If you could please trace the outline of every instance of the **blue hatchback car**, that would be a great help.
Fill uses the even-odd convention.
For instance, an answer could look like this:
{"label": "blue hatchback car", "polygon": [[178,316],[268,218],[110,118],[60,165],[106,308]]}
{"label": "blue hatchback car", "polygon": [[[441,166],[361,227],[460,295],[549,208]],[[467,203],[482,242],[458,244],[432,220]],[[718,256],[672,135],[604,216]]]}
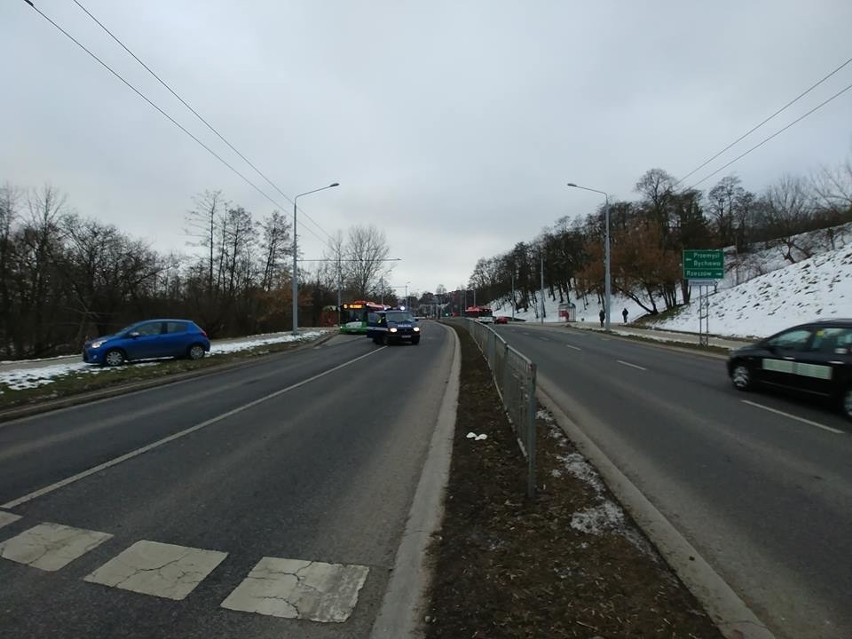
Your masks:
{"label": "blue hatchback car", "polygon": [[182,319],[154,319],[135,323],[111,335],[97,338],[86,342],[83,349],[83,362],[111,366],[118,366],[126,361],[169,357],[178,358],[201,359],[210,349],[210,342],[205,332],[193,321]]}

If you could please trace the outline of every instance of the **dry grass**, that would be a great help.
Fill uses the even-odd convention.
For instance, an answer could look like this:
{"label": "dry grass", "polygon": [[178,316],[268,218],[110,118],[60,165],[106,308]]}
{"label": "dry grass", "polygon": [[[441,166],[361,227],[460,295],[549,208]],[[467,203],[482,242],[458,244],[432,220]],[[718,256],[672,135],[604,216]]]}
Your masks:
{"label": "dry grass", "polygon": [[[459,332],[463,354],[460,402],[444,523],[430,550],[437,568],[426,623],[426,638],[440,638],[640,638],[644,637],[721,638],[720,634],[692,596],[653,549],[566,438],[544,412],[538,416],[538,497],[531,501],[525,497],[525,463],[502,410],[486,364],[474,342],[462,328]],[[469,431],[487,434],[486,440],[476,441],[465,437]]]}

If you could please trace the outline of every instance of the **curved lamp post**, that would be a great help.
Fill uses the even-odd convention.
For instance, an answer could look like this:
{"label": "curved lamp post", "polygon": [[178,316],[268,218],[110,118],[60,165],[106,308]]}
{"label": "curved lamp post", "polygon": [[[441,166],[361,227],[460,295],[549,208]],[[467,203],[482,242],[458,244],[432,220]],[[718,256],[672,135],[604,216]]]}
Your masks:
{"label": "curved lamp post", "polygon": [[293,317],[292,332],[294,336],[298,334],[298,279],[297,260],[298,256],[297,249],[297,198],[307,195],[335,187],[340,185],[336,182],[326,186],[296,195],[293,200],[293,262],[292,285],[292,311]]}
{"label": "curved lamp post", "polygon": [[604,304],[605,318],[605,330],[610,332],[611,294],[610,234],[610,211],[608,194],[603,191],[578,185],[574,183],[567,183],[567,186],[601,194],[605,196],[605,300]]}

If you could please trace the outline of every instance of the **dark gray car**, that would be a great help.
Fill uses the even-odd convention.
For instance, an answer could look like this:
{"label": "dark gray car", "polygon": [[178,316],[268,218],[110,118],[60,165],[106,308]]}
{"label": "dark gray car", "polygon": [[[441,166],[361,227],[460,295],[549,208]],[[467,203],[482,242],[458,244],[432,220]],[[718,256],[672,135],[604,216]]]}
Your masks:
{"label": "dark gray car", "polygon": [[748,390],[760,385],[765,385],[794,392],[826,397],[838,402],[847,418],[852,419],[852,318],[818,321],[789,328],[754,344],[731,351],[727,364],[728,373],[735,387],[740,390]]}

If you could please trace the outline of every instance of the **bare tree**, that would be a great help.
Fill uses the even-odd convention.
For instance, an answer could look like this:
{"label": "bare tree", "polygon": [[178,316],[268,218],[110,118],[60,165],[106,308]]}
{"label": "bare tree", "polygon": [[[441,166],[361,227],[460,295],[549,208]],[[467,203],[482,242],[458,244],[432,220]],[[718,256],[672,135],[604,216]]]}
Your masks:
{"label": "bare tree", "polygon": [[253,261],[255,249],[257,245],[257,230],[250,212],[246,211],[242,206],[229,208],[222,221],[223,251],[223,260],[225,275],[225,287],[228,300],[233,302],[237,295],[246,290],[251,284],[253,277]]}
{"label": "bare tree", "polygon": [[79,346],[88,333],[105,334],[112,332],[120,324],[150,313],[148,308],[156,293],[156,278],[174,266],[174,261],[162,258],[145,243],[122,234],[115,226],[70,214],[63,216],[60,224],[63,234],[65,248],[60,261],[60,274],[78,325],[73,344]]}
{"label": "bare tree", "polygon": [[318,279],[322,286],[329,290],[338,291],[341,304],[343,300],[342,297],[352,295],[347,284],[344,280],[345,275],[348,271],[343,261],[345,250],[344,240],[342,232],[336,232],[326,244],[321,264],[317,271]]}
{"label": "bare tree", "polygon": [[635,185],[635,190],[640,193],[643,198],[640,209],[644,210],[645,214],[656,223],[664,239],[668,237],[670,226],[670,216],[669,205],[674,189],[675,181],[673,177],[662,169],[651,169],[644,174]]}
{"label": "bare tree", "polygon": [[852,157],[849,157],[841,167],[834,169],[823,167],[811,180],[814,192],[821,207],[840,214],[852,214]]}
{"label": "bare tree", "polygon": [[2,336],[2,352],[8,355],[12,349],[10,334],[13,312],[13,299],[10,291],[11,279],[13,272],[10,268],[14,249],[14,244],[12,240],[12,231],[19,217],[20,190],[8,183],[0,188],[0,307],[0,336]]}
{"label": "bare tree", "polygon": [[28,346],[33,354],[39,355],[47,351],[55,323],[49,319],[55,317],[57,297],[51,294],[58,285],[58,274],[55,264],[63,248],[59,221],[66,209],[66,196],[49,184],[31,192],[27,196],[28,217],[24,225],[21,246],[22,269],[19,275],[24,277],[21,281],[22,318],[30,336]]}
{"label": "bare tree", "polygon": [[801,177],[785,176],[768,188],[763,198],[763,212],[766,226],[774,238],[769,244],[781,247],[785,261],[796,264],[800,259],[811,257],[814,253],[814,247],[811,239],[800,234],[810,230],[814,211],[813,202],[813,195],[810,190],[810,185]]}
{"label": "bare tree", "polygon": [[206,190],[193,198],[195,207],[186,214],[187,232],[193,239],[189,244],[206,248],[208,253],[207,262],[207,286],[208,294],[212,296],[214,289],[214,253],[216,248],[217,228],[220,222],[219,218],[223,210],[229,207],[222,197],[222,193],[219,189],[214,191]]}
{"label": "bare tree", "polygon": [[346,262],[347,280],[355,296],[366,298],[371,290],[379,283],[379,278],[387,275],[390,271],[386,263],[389,250],[384,232],[371,225],[369,226],[356,226],[349,229],[344,255]]}
{"label": "bare tree", "polygon": [[712,217],[714,229],[721,246],[729,246],[735,243],[735,210],[745,191],[741,185],[738,177],[731,175],[723,178],[707,193],[708,208]]}
{"label": "bare tree", "polygon": [[289,273],[286,262],[288,257],[292,257],[292,246],[290,237],[291,225],[287,218],[278,211],[273,211],[271,215],[260,223],[261,235],[260,246],[263,253],[263,261],[261,281],[261,286],[265,291],[269,291],[276,287],[282,286],[285,273]]}

